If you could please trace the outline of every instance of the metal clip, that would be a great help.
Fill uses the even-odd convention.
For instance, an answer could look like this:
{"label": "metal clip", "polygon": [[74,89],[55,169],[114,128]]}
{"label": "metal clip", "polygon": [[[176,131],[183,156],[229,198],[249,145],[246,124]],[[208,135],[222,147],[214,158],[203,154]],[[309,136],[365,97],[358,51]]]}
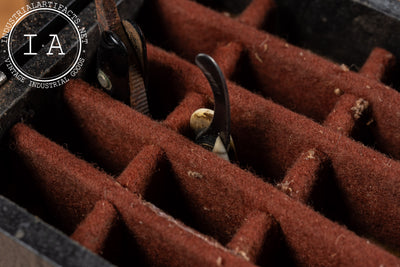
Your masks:
{"label": "metal clip", "polygon": [[215,153],[220,157],[227,160],[234,158],[236,161],[236,151],[230,133],[230,107],[228,91],[223,73],[213,58],[205,54],[198,54],[195,60],[196,64],[203,72],[210,84],[214,98],[214,111],[206,109],[200,109],[195,111],[192,115],[190,121],[191,127],[196,133],[196,142],[205,148]]}
{"label": "metal clip", "polygon": [[96,10],[101,36],[97,54],[97,78],[102,88],[113,97],[124,102],[140,112],[149,115],[148,100],[146,86],[147,88],[147,55],[145,39],[140,29],[137,25],[126,20],[121,20],[114,0],[96,0]]}

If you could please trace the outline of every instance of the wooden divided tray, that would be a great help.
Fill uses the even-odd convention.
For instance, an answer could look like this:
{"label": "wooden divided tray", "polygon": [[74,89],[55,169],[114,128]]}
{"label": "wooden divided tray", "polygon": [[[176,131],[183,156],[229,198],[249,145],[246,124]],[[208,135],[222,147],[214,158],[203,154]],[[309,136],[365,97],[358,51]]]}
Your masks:
{"label": "wooden divided tray", "polygon": [[[149,83],[151,118],[141,114],[99,90],[93,81],[72,80],[63,88],[61,110],[56,116],[48,112],[37,122],[21,122],[12,127],[9,134],[10,163],[6,172],[12,179],[1,193],[96,254],[113,264],[123,266],[400,266],[400,93],[387,85],[395,59],[391,53],[381,48],[374,49],[358,72],[288,43],[268,32],[269,16],[275,5],[271,0],[254,0],[238,15],[207,7],[208,2],[199,3],[187,0],[155,0],[146,2],[137,19],[148,39]],[[190,114],[200,107],[213,108],[213,98],[209,84],[199,68],[193,64],[197,53],[208,53],[218,62],[227,80],[231,106],[231,127],[239,162],[229,163],[194,143],[194,136],[189,127]]]}

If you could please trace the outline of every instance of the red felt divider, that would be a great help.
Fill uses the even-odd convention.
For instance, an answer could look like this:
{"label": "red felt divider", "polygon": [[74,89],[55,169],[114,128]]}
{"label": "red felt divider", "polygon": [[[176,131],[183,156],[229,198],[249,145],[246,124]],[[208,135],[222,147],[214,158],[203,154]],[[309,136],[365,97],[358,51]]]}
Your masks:
{"label": "red felt divider", "polygon": [[[168,52],[156,45],[148,44],[149,88],[153,97],[153,118],[148,117],[113,99],[93,86],[81,80],[70,81],[64,88],[63,98],[65,106],[82,143],[98,165],[113,173],[112,177],[24,124],[15,125],[10,134],[18,159],[26,168],[53,215],[63,222],[63,229],[81,244],[113,261],[110,251],[103,254],[103,249],[114,245],[112,236],[118,231],[135,257],[125,254],[126,264],[139,263],[160,266],[255,266],[399,266],[400,236],[400,133],[400,93],[381,83],[394,63],[394,57],[387,51],[375,49],[360,73],[351,72],[346,66],[336,64],[286,42],[259,29],[274,4],[269,0],[254,0],[243,13],[235,17],[220,13],[188,0],[152,0],[148,16],[157,18],[150,33],[166,37],[165,47],[176,53]],[[195,144],[189,126],[190,114],[199,107],[213,107],[212,93],[206,78],[192,62],[195,55],[201,52],[213,55],[227,78],[231,107],[231,126],[239,161],[233,165]],[[243,85],[251,84],[257,88],[257,94],[233,81]],[[368,147],[367,138],[373,138],[374,147]]]}

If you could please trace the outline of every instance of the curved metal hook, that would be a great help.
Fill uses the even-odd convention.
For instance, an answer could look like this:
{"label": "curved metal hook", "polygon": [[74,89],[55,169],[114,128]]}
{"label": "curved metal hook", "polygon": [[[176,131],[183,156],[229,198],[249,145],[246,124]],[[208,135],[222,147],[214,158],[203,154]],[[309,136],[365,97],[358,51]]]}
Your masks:
{"label": "curved metal hook", "polygon": [[230,108],[229,97],[227,88],[224,76],[221,70],[218,65],[212,57],[206,54],[201,53],[196,56],[195,62],[197,66],[201,69],[203,73],[206,77],[210,84],[213,93],[214,99],[214,116],[210,126],[208,128],[203,134],[209,134],[214,135],[220,137],[225,147],[228,148],[230,143]]}

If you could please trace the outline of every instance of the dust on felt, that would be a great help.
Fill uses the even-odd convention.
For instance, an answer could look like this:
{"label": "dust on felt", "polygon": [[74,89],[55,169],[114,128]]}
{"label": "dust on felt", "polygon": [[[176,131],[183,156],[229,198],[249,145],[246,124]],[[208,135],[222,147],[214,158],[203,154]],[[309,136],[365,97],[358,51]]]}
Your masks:
{"label": "dust on felt", "polygon": [[190,177],[199,179],[203,178],[203,175],[197,172],[193,171],[188,171],[187,173]]}
{"label": "dust on felt", "polygon": [[354,106],[352,108],[351,106],[351,111],[353,111],[354,112],[353,117],[357,120],[361,118],[361,117],[365,112],[368,108],[369,106],[369,102],[361,98],[359,98],[356,102]]}
{"label": "dust on felt", "polygon": [[[268,48],[268,46],[267,42],[269,38],[268,37],[258,46],[260,47],[264,50],[262,51],[263,53],[267,52]],[[263,61],[259,54],[256,52],[255,51],[254,55],[257,60],[261,63],[263,63]]]}
{"label": "dust on felt", "polygon": [[334,90],[334,94],[338,96],[340,96],[344,93],[343,92],[340,88],[335,88]]}

